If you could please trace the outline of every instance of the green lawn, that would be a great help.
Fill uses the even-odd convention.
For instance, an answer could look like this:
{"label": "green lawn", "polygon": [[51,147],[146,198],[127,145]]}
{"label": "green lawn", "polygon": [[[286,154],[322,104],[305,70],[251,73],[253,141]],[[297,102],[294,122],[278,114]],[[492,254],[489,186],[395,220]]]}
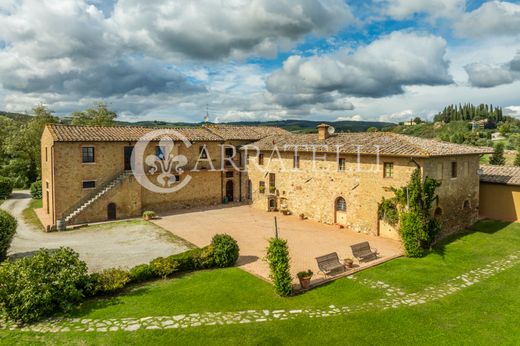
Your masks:
{"label": "green lawn", "polygon": [[42,200],[40,199],[31,199],[29,206],[25,209],[23,210],[22,215],[24,219],[24,221],[35,226],[43,231],[46,230],[33,209],[37,209],[42,208]]}
{"label": "green lawn", "polygon": [[[520,338],[520,293],[520,265],[512,268],[439,300],[416,306],[385,310],[376,310],[326,318],[299,317],[293,320],[253,324],[190,328],[181,330],[143,331],[133,332],[36,334],[16,331],[0,332],[0,344],[65,344],[72,345],[143,344],[148,345],[165,344],[261,344],[265,345],[282,344],[433,344],[447,345],[458,344],[516,344]],[[341,279],[301,295],[289,298],[278,298],[269,284],[236,268],[190,273],[171,280],[158,281],[134,288],[118,297],[88,301],[70,315],[82,318],[116,318],[173,315],[182,313],[216,311],[232,311],[253,309],[304,308],[308,307],[325,308],[331,304],[349,306],[371,301],[378,302],[383,292],[349,279]],[[460,274],[482,266],[520,250],[520,225],[485,221],[476,225],[471,232],[450,241],[423,259],[404,259],[395,260],[359,273],[356,277],[383,281],[409,292],[417,291],[429,286],[439,285]]]}

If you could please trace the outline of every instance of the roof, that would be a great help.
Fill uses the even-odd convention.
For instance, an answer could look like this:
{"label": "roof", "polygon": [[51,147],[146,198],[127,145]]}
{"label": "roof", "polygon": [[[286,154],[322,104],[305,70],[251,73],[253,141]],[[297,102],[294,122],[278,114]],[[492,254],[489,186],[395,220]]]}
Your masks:
{"label": "roof", "polygon": [[271,135],[289,134],[289,132],[283,129],[278,127],[268,126],[252,126],[218,125],[205,125],[204,127],[213,133],[221,137],[225,140],[243,140],[256,141]]}
{"label": "roof", "polygon": [[482,165],[481,168],[482,172],[480,176],[480,181],[490,183],[502,184],[511,185],[520,185],[520,167],[505,166]]}
{"label": "roof", "polygon": [[[137,141],[150,132],[158,130],[172,130],[179,133],[189,140],[197,142],[235,140],[244,140],[255,141],[270,135],[288,132],[279,128],[262,126],[257,127],[253,126],[228,126],[224,125],[212,126],[210,131],[209,127],[177,128],[156,128],[125,126],[89,126],[77,125],[49,124],[47,126],[55,141],[66,142],[118,142]],[[179,139],[175,134],[171,134],[172,139]]]}
{"label": "roof", "polygon": [[336,153],[339,146],[339,152],[349,154],[357,154],[359,149],[359,154],[370,155],[375,155],[377,154],[391,156],[422,157],[462,155],[472,155],[492,153],[494,151],[490,148],[456,144],[434,140],[386,132],[340,133],[329,136],[327,139],[320,140],[317,134],[291,134],[272,136],[263,139],[249,145],[258,147],[261,150],[272,151],[275,146],[281,151],[294,151],[297,145],[300,152],[311,152],[315,150],[318,152],[331,152]]}

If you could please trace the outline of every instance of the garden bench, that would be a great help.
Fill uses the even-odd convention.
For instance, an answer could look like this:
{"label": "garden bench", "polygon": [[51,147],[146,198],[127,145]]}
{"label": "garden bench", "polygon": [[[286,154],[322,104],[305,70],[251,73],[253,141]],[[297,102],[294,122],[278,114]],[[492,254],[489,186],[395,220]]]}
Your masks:
{"label": "garden bench", "polygon": [[332,272],[338,270],[345,271],[345,267],[344,266],[339,260],[338,254],[335,252],[329,254],[317,257],[316,258],[318,266],[318,267],[323,274],[328,275]]}
{"label": "garden bench", "polygon": [[363,242],[357,244],[351,245],[352,252],[353,256],[359,260],[361,262],[366,262],[377,259],[378,255],[376,249],[372,249],[369,244],[368,242]]}

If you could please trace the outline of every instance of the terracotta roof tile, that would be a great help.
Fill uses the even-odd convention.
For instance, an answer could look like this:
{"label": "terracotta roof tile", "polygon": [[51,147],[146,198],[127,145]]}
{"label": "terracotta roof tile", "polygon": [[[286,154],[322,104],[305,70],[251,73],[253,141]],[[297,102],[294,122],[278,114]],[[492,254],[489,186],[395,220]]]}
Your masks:
{"label": "terracotta roof tile", "polygon": [[482,165],[481,168],[482,172],[480,176],[480,181],[490,183],[504,184],[511,185],[520,185],[520,167],[504,166]]}
{"label": "terracotta roof tile", "polygon": [[289,134],[289,132],[283,129],[278,127],[266,126],[245,126],[223,125],[205,125],[204,127],[210,131],[226,140],[243,140],[256,141],[271,135]]}
{"label": "terracotta roof tile", "polygon": [[484,154],[493,152],[491,148],[487,148],[456,144],[385,132],[379,132],[373,133],[365,132],[363,133],[340,133],[332,135],[324,140],[319,140],[317,134],[283,134],[268,137],[251,144],[249,146],[256,146],[261,150],[271,151],[276,145],[280,151],[294,151],[294,147],[298,145],[298,151],[305,152],[313,152],[313,146],[317,146],[315,150],[318,152],[336,152],[338,145],[340,153],[357,154],[358,150],[361,154],[370,155],[374,155],[378,153],[377,145],[379,148],[379,155],[425,157],[476,154]]}

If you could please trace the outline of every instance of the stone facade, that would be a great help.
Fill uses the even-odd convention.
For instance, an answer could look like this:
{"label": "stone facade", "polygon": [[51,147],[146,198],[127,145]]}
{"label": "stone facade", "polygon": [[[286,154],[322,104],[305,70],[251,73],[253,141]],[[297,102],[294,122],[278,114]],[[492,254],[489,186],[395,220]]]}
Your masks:
{"label": "stone facade", "polygon": [[[206,129],[201,128],[188,130],[196,137],[189,146],[174,140],[173,155],[184,155],[189,162],[182,168],[186,171],[178,175],[181,181],[189,176],[191,180],[186,187],[174,193],[160,193],[151,191],[141,185],[133,175],[125,176],[120,183],[101,196],[70,220],[70,225],[107,220],[110,216],[117,219],[141,216],[146,209],[160,212],[220,204],[225,201],[236,202],[249,201],[253,206],[264,210],[285,209],[294,214],[328,224],[337,224],[360,232],[394,238],[399,236],[386,225],[380,225],[378,218],[378,205],[382,199],[393,197],[390,187],[398,188],[407,184],[413,171],[420,166],[423,177],[430,176],[440,181],[442,185],[438,190],[439,200],[434,207],[436,216],[442,223],[444,236],[474,223],[478,217],[479,197],[479,149],[419,139],[391,134],[365,134],[328,136],[328,125],[322,124],[317,135],[292,135],[277,129],[273,138],[264,138],[253,128],[225,127]],[[88,136],[79,132],[77,127],[46,127],[42,137],[42,164],[43,208],[49,215],[53,225],[66,216],[81,202],[93,196],[117,175],[125,171],[125,148],[134,146],[137,140],[123,136],[131,132],[143,133],[144,129],[105,128],[105,132],[90,128]],[[311,140],[314,145],[329,142],[334,145],[346,143],[346,150],[335,152],[316,152],[303,151],[298,154],[299,166],[294,168],[294,151],[281,151],[280,157],[268,150],[277,140],[286,142]],[[82,147],[94,147],[96,159],[91,163],[82,163]],[[357,154],[350,148],[359,140],[363,140],[371,151]],[[199,163],[197,171],[192,171],[200,155],[201,147],[206,147],[210,159]],[[150,142],[144,156],[155,153],[158,142]],[[243,149],[256,140],[260,151]],[[95,181],[96,187],[91,189],[84,188],[83,181]],[[380,155],[374,155],[374,144],[382,143]],[[222,159],[234,153],[233,164]],[[152,181],[158,176],[149,174],[146,177]],[[385,174],[385,167],[391,167],[391,174]],[[96,141],[85,141],[89,136],[95,137]],[[269,128],[262,128],[263,133],[269,133]],[[434,147],[432,153],[428,154],[428,147]],[[204,131],[208,131],[211,136],[204,137]],[[259,152],[264,158],[260,163]]]}
{"label": "stone facade", "polygon": [[[281,152],[281,160],[275,155],[270,160],[271,152],[264,151],[264,164],[259,166],[257,157],[250,157],[248,161],[248,175],[253,187],[253,205],[259,209],[270,210],[269,202],[275,203],[278,210],[283,203],[295,215],[303,214],[307,218],[329,224],[339,224],[356,231],[379,236],[378,205],[383,197],[390,198],[393,194],[388,188],[393,187],[398,188],[407,184],[413,171],[420,166],[424,177],[430,176],[441,181],[442,186],[438,189],[439,201],[437,206],[442,210],[438,216],[443,226],[443,235],[459,230],[472,224],[476,221],[478,214],[479,179],[477,173],[479,165],[479,155],[453,156],[423,159],[414,159],[399,157],[381,156],[378,163],[375,156],[360,156],[359,164],[357,155],[339,155],[332,153],[315,155],[323,158],[313,164],[312,153],[299,153],[299,169],[293,169],[294,153]],[[392,177],[383,177],[384,163],[393,163]],[[346,201],[346,209],[344,213],[337,210],[338,197]],[[451,178],[451,162],[456,162],[458,173],[456,178]],[[338,157],[345,160],[345,169],[338,172]],[[276,189],[273,193],[269,188],[273,173]],[[260,188],[261,184],[266,187],[263,193]]]}

